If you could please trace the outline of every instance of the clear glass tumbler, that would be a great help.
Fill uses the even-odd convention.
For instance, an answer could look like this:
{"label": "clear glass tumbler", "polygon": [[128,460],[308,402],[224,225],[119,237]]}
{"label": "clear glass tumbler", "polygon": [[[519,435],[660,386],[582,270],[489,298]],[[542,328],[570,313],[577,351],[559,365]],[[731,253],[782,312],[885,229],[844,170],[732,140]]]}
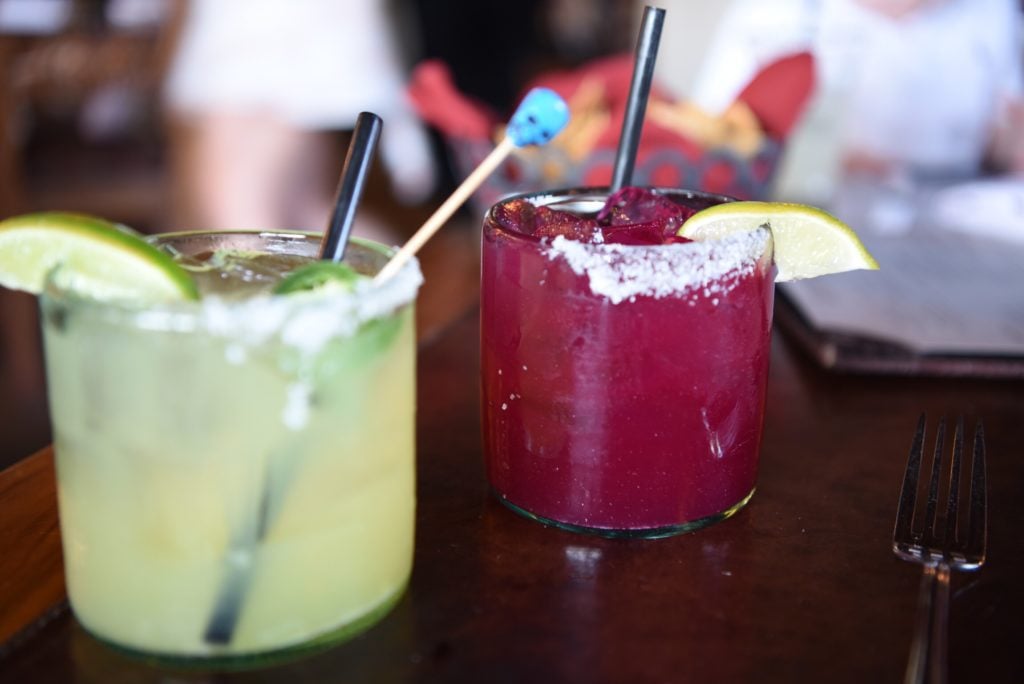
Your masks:
{"label": "clear glass tumbler", "polygon": [[[385,285],[332,294],[266,295],[281,266],[316,257],[320,236],[283,233],[220,232],[170,235],[153,240],[195,272],[203,300],[137,308],[80,299],[51,282],[41,300],[49,394],[54,428],[60,514],[68,592],[74,614],[89,633],[114,646],[149,655],[230,663],[297,652],[344,638],[376,622],[401,596],[410,574],[414,536],[414,302],[421,278],[415,261]],[[359,271],[372,275],[384,265],[390,252],[377,244],[354,240],[345,258]],[[228,265],[224,253],[239,257]]]}

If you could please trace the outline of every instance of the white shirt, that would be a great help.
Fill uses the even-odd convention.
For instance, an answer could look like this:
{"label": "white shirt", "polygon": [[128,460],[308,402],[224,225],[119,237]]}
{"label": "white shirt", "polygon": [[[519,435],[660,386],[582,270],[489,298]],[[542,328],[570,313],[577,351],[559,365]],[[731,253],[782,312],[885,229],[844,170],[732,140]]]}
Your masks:
{"label": "white shirt", "polygon": [[164,92],[170,108],[184,112],[219,110],[268,110],[299,126],[310,128],[351,128],[360,110],[373,111],[388,120],[404,107],[404,74],[384,1],[377,0],[191,0]]}
{"label": "white shirt", "polygon": [[938,173],[967,174],[977,172],[1002,103],[1022,93],[1020,29],[1021,16],[1014,0],[941,0],[927,4],[899,19],[892,19],[853,0],[735,0],[722,21],[693,94],[694,102],[715,113],[728,105],[758,70],[780,56],[807,49],[815,55],[818,86],[822,96],[840,98],[834,131],[844,147]]}

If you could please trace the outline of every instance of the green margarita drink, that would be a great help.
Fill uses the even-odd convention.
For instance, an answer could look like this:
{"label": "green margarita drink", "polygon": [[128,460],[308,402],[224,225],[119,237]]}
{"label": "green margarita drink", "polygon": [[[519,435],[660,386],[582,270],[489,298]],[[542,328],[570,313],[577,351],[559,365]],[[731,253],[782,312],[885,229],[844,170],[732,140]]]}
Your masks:
{"label": "green margarita drink", "polygon": [[[414,262],[383,284],[366,277],[285,294],[274,293],[285,274],[316,258],[320,240],[316,235],[241,233],[172,234],[152,242],[190,273],[199,296],[145,304],[103,301],[83,295],[63,266],[51,271],[40,298],[56,456],[60,512],[69,599],[77,619],[94,636],[126,649],[164,656],[229,660],[308,647],[350,635],[385,614],[401,595],[410,574],[414,532],[414,301],[421,277]],[[387,262],[388,251],[369,242],[352,241],[345,261],[358,273],[371,276]]]}

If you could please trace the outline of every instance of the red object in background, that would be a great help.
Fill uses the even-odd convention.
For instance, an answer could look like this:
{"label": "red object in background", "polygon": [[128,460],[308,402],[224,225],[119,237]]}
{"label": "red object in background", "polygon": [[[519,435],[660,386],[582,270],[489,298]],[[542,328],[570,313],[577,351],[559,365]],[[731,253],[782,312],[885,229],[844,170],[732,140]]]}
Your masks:
{"label": "red object in background", "polygon": [[799,118],[815,86],[814,61],[810,53],[802,52],[776,60],[761,70],[736,98],[749,106],[768,135],[779,140],[785,140]]}
{"label": "red object in background", "polygon": [[[584,81],[591,80],[602,84],[604,98],[603,102],[611,119],[594,146],[599,149],[617,149],[625,116],[633,69],[633,54],[629,53],[595,60],[580,68],[543,74],[532,82],[527,89],[534,87],[548,87],[568,101]],[[644,119],[638,157],[643,157],[646,150],[685,146],[687,152],[699,154],[700,146],[649,119]],[[656,84],[652,84],[649,99],[672,100],[671,95]]]}
{"label": "red object in background", "polygon": [[[637,185],[654,185],[707,190],[743,199],[765,197],[784,142],[803,111],[814,86],[813,57],[807,52],[784,57],[761,70],[737,98],[749,106],[766,134],[761,146],[753,154],[741,153],[728,146],[707,147],[648,118],[644,120],[632,182]],[[578,148],[561,145],[558,138],[550,145],[508,158],[473,196],[481,209],[510,194],[556,187],[601,186],[609,184],[626,108],[633,67],[633,55],[623,54],[596,60],[578,69],[547,72],[533,80],[527,87],[545,86],[557,92],[573,106],[598,107],[608,116],[603,128],[588,142],[592,145],[581,159]],[[493,148],[504,121],[496,112],[458,92],[447,66],[438,61],[426,61],[415,68],[407,93],[422,118],[444,134],[458,169],[467,176]],[[585,82],[600,84],[599,103],[573,103],[573,97]],[[671,101],[668,93],[654,83],[650,100]]]}
{"label": "red object in background", "polygon": [[[604,88],[604,103],[613,113],[625,111],[633,70],[633,55],[624,53],[594,60],[587,64],[574,69],[553,71],[540,75],[525,89],[524,93],[533,87],[541,86],[550,88],[565,98],[569,98],[584,79],[592,78],[600,82]],[[671,99],[668,93],[655,83],[651,88],[650,98]]]}
{"label": "red object in background", "polygon": [[483,104],[461,94],[456,87],[450,70],[442,61],[428,60],[419,64],[413,71],[407,89],[407,93],[418,114],[428,123],[448,138],[461,139],[490,139],[499,120],[496,114],[492,112]]}
{"label": "red object in background", "polygon": [[734,165],[726,162],[725,160],[717,160],[706,166],[701,177],[700,184],[701,189],[710,192],[722,194],[729,194],[730,189],[734,186],[736,178],[736,170]]}

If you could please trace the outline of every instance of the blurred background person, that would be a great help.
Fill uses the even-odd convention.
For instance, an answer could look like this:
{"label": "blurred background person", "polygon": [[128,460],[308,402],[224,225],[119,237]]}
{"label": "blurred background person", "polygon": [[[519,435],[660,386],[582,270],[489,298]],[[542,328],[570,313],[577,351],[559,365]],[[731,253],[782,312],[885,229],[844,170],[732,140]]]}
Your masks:
{"label": "blurred background person", "polygon": [[[190,0],[175,6],[182,15],[176,49],[171,60],[164,92],[170,123],[175,228],[321,229],[327,223],[341,165],[341,154],[333,133],[351,130],[360,111],[373,111],[385,121],[378,153],[396,198],[413,204],[430,196],[434,183],[433,158],[426,133],[404,100],[405,68],[394,10],[383,0]],[[362,211],[354,231],[392,243],[398,238],[383,225]]]}
{"label": "blurred background person", "polygon": [[814,55],[817,74],[816,96],[790,148],[776,189],[781,198],[827,204],[841,180],[863,175],[898,184],[924,179],[963,180],[987,171],[1024,172],[1024,157],[1007,152],[1018,147],[1022,133],[1020,109],[1022,92],[1020,27],[1022,10],[1014,0],[733,0],[723,17],[692,92],[694,101],[713,112],[722,107],[760,66],[781,55],[808,48]]}

